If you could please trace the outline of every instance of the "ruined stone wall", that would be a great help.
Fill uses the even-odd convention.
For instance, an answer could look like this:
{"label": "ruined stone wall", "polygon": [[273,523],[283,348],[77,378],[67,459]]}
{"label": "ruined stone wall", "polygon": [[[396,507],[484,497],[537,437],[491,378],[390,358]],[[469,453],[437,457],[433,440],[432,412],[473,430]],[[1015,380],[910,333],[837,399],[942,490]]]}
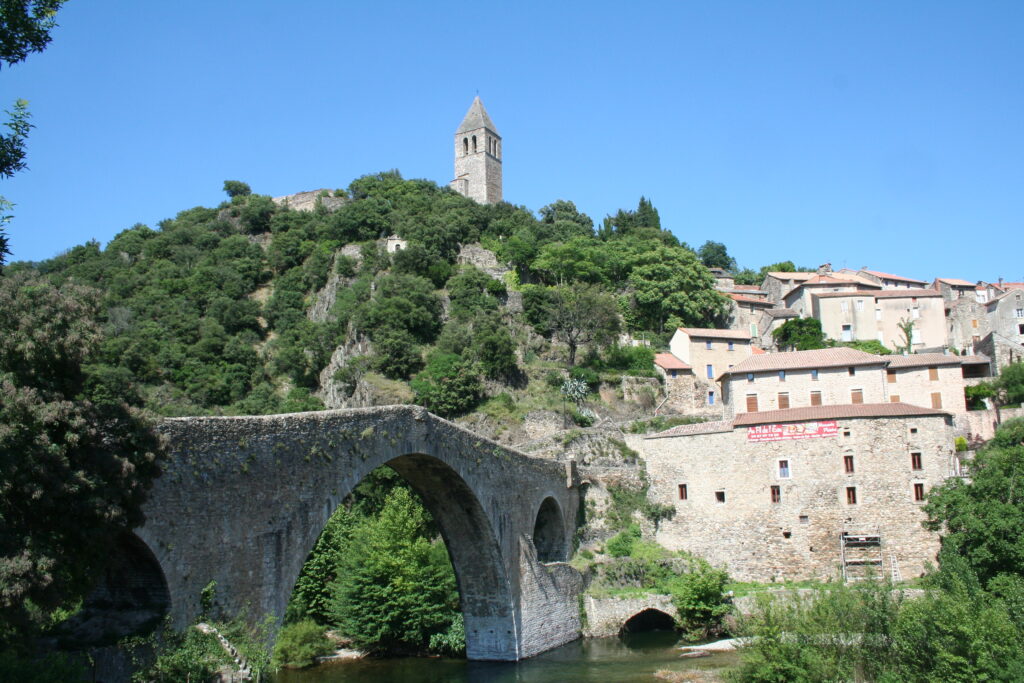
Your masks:
{"label": "ruined stone wall", "polygon": [[948,346],[959,351],[965,350],[972,352],[975,344],[991,331],[991,325],[987,316],[985,304],[977,302],[972,295],[970,298],[962,297],[948,304],[946,312],[946,341]]}
{"label": "ruined stone wall", "polygon": [[965,424],[968,435],[968,440],[972,443],[989,440],[994,437],[995,432],[1001,422],[1010,419],[1024,417],[1024,408],[1009,408],[968,411],[962,418]]}
{"label": "ruined stone wall", "polygon": [[[838,437],[757,443],[747,441],[747,429],[679,437],[648,437],[642,449],[651,483],[651,499],[675,506],[676,516],[661,523],[656,540],[670,549],[690,551],[727,570],[738,580],[834,578],[839,570],[841,532],[882,534],[886,572],[890,555],[895,556],[904,578],[919,576],[938,551],[938,536],[922,529],[921,502],[914,501],[914,483],[922,483],[926,492],[946,479],[953,464],[952,430],[943,416],[840,419]],[[779,459],[788,460],[790,477],[780,478]],[[856,487],[857,504],[847,504],[846,487]],[[854,473],[845,473],[844,455],[854,456]],[[780,486],[781,502],[771,502],[771,486]],[[912,452],[921,453],[921,470],[913,469]],[[680,500],[679,484],[687,486],[687,500]],[[726,502],[718,502],[716,492],[723,492]]]}
{"label": "ruined stone wall", "polygon": [[[665,374],[664,390],[667,399],[659,411],[661,414],[672,413],[717,419],[721,419],[725,410],[725,406],[719,386],[714,382],[695,376],[692,372],[679,370],[675,378],[671,378],[671,372]],[[714,404],[709,404],[708,394],[713,391],[715,396]]]}

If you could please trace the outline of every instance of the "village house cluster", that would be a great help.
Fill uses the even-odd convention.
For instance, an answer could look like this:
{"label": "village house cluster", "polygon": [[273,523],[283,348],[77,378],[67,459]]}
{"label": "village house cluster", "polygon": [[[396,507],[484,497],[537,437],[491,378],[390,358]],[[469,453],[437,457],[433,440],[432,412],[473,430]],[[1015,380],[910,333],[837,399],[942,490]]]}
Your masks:
{"label": "village house cluster", "polygon": [[[660,412],[697,416],[707,421],[682,425],[648,437],[641,442],[655,498],[676,508],[674,517],[658,526],[657,540],[670,549],[688,550],[726,568],[740,580],[773,580],[862,576],[868,570],[898,578],[920,575],[938,551],[938,536],[924,529],[922,507],[928,491],[948,478],[967,475],[970,452],[955,449],[956,436],[972,444],[990,438],[1000,417],[994,409],[968,411],[964,388],[998,374],[1007,365],[1024,359],[1024,283],[975,283],[940,277],[931,282],[866,269],[833,271],[827,264],[814,272],[771,272],[759,286],[736,285],[728,273],[713,269],[719,287],[732,301],[728,329],[679,328],[667,353],[656,354],[655,367],[664,378],[665,396]],[[817,318],[827,340],[838,342],[875,341],[902,354],[878,355],[843,346],[807,351],[785,351],[774,342],[773,332],[788,319]]]}

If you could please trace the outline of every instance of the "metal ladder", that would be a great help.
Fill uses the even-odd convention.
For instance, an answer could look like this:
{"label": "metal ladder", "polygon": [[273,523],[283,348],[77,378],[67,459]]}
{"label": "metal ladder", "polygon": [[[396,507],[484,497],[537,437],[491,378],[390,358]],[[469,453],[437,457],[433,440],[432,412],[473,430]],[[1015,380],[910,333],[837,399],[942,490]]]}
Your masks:
{"label": "metal ladder", "polygon": [[900,569],[894,553],[890,553],[891,577],[893,583],[896,583],[902,581],[902,578]]}

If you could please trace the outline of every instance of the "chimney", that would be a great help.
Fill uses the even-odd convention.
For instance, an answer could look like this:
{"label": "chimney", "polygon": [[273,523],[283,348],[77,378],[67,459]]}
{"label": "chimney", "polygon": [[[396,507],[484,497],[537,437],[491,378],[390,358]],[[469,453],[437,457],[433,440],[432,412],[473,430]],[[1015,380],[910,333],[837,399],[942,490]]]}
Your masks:
{"label": "chimney", "polygon": [[1003,289],[1004,279],[1003,277],[999,277],[998,280],[998,285],[1000,289]]}
{"label": "chimney", "polygon": [[817,269],[817,275],[824,275],[832,272],[831,263],[826,263],[822,265]]}

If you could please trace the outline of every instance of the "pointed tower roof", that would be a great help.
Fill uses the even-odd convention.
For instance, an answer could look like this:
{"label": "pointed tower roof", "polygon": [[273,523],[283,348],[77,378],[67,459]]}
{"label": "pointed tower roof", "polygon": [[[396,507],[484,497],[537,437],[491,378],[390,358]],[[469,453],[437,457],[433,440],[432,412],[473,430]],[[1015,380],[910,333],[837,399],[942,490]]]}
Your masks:
{"label": "pointed tower roof", "polygon": [[482,128],[486,128],[498,135],[498,132],[486,111],[478,95],[473,101],[465,117],[456,132],[458,134]]}

